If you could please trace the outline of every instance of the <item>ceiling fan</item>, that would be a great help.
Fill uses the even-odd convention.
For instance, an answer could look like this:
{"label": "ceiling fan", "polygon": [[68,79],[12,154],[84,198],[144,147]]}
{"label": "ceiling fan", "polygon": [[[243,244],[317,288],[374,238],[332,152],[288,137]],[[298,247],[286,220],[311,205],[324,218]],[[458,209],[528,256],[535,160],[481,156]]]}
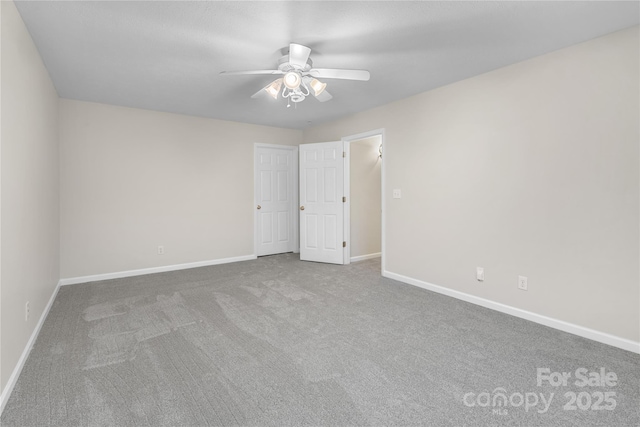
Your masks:
{"label": "ceiling fan", "polygon": [[276,100],[279,95],[295,103],[299,103],[312,93],[321,103],[333,98],[325,89],[327,84],[317,79],[341,79],[365,81],[370,80],[370,73],[364,70],[330,69],[313,68],[313,63],[309,57],[311,52],[310,48],[299,44],[291,43],[289,49],[289,54],[284,56],[279,60],[277,70],[223,71],[220,75],[281,75],[283,76],[273,81],[252,96],[253,99],[265,92]]}

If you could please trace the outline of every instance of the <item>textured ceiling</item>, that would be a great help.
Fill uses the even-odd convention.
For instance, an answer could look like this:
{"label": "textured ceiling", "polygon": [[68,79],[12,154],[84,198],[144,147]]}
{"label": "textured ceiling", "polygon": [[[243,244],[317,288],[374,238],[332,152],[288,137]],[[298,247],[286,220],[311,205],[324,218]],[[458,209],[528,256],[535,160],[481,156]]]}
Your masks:
{"label": "textured ceiling", "polygon": [[[118,1],[114,2],[18,1],[17,6],[42,56],[60,96],[67,98],[289,128],[302,128],[342,117],[612,32],[638,24],[640,13],[639,2],[262,2],[162,2]],[[320,68],[368,69],[371,73],[370,82],[325,80],[334,99],[325,103],[309,98],[295,107],[287,108],[285,100],[251,99],[251,95],[271,81],[274,76],[219,76],[222,70],[272,69],[291,41],[311,47],[314,66]]]}

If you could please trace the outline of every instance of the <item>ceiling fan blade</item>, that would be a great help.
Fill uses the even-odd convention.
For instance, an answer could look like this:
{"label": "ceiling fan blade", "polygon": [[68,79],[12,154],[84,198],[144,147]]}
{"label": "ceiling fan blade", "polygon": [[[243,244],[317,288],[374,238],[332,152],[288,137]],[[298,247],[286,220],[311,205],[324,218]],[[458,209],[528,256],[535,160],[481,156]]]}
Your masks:
{"label": "ceiling fan blade", "polygon": [[354,80],[367,81],[370,79],[370,75],[369,71],[365,70],[357,70],[335,69],[321,69],[315,68],[310,70],[309,70],[308,74],[314,77],[319,78],[341,79]]}
{"label": "ceiling fan blade", "polygon": [[261,89],[251,96],[251,98],[256,99],[258,98],[266,95],[265,88],[263,88]]}
{"label": "ceiling fan blade", "polygon": [[224,71],[220,72],[220,75],[274,75],[285,74],[280,70],[249,70],[247,71]]}
{"label": "ceiling fan blade", "polygon": [[311,50],[311,49],[305,46],[293,43],[291,42],[289,52],[289,62],[293,67],[302,69],[306,66]]}
{"label": "ceiling fan blade", "polygon": [[325,90],[324,91],[319,94],[320,95],[315,96],[316,99],[321,102],[325,102],[330,100],[333,98],[331,94]]}

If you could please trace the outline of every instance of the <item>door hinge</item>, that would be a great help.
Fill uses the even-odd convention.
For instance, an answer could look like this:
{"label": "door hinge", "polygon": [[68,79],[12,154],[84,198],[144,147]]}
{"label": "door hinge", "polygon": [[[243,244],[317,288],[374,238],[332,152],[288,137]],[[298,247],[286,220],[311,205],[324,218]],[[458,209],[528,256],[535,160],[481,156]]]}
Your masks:
{"label": "door hinge", "polygon": [[346,153],[347,152],[343,151],[343,158],[346,158]]}
{"label": "door hinge", "polygon": [[346,201],[346,196],[343,196],[342,200],[344,204]]}
{"label": "door hinge", "polygon": [[343,247],[346,247],[346,241],[343,241]]}

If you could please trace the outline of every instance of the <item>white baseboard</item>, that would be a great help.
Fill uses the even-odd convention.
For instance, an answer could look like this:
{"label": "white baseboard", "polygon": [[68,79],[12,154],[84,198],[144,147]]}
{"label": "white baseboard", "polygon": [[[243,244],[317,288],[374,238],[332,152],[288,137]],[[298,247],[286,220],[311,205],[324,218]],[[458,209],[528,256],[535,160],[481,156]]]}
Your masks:
{"label": "white baseboard", "polygon": [[212,260],[180,264],[133,270],[110,273],[61,279],[61,286],[98,281],[129,277],[157,273],[209,266],[229,263],[257,259],[257,255],[248,255],[242,256]]}
{"label": "white baseboard", "polygon": [[387,271],[385,270],[382,276],[395,280],[412,285],[461,300],[487,308],[511,315],[553,328],[602,343],[640,354],[640,342],[637,342],[556,319],[517,308],[458,291]]}
{"label": "white baseboard", "polygon": [[31,350],[56,297],[61,285],[59,281],[55,289],[31,335],[11,375],[0,396],[0,417],[8,401]]}
{"label": "white baseboard", "polygon": [[362,261],[364,260],[381,257],[381,252],[377,252],[379,253],[373,253],[359,256],[351,257],[350,260],[352,262]]}

